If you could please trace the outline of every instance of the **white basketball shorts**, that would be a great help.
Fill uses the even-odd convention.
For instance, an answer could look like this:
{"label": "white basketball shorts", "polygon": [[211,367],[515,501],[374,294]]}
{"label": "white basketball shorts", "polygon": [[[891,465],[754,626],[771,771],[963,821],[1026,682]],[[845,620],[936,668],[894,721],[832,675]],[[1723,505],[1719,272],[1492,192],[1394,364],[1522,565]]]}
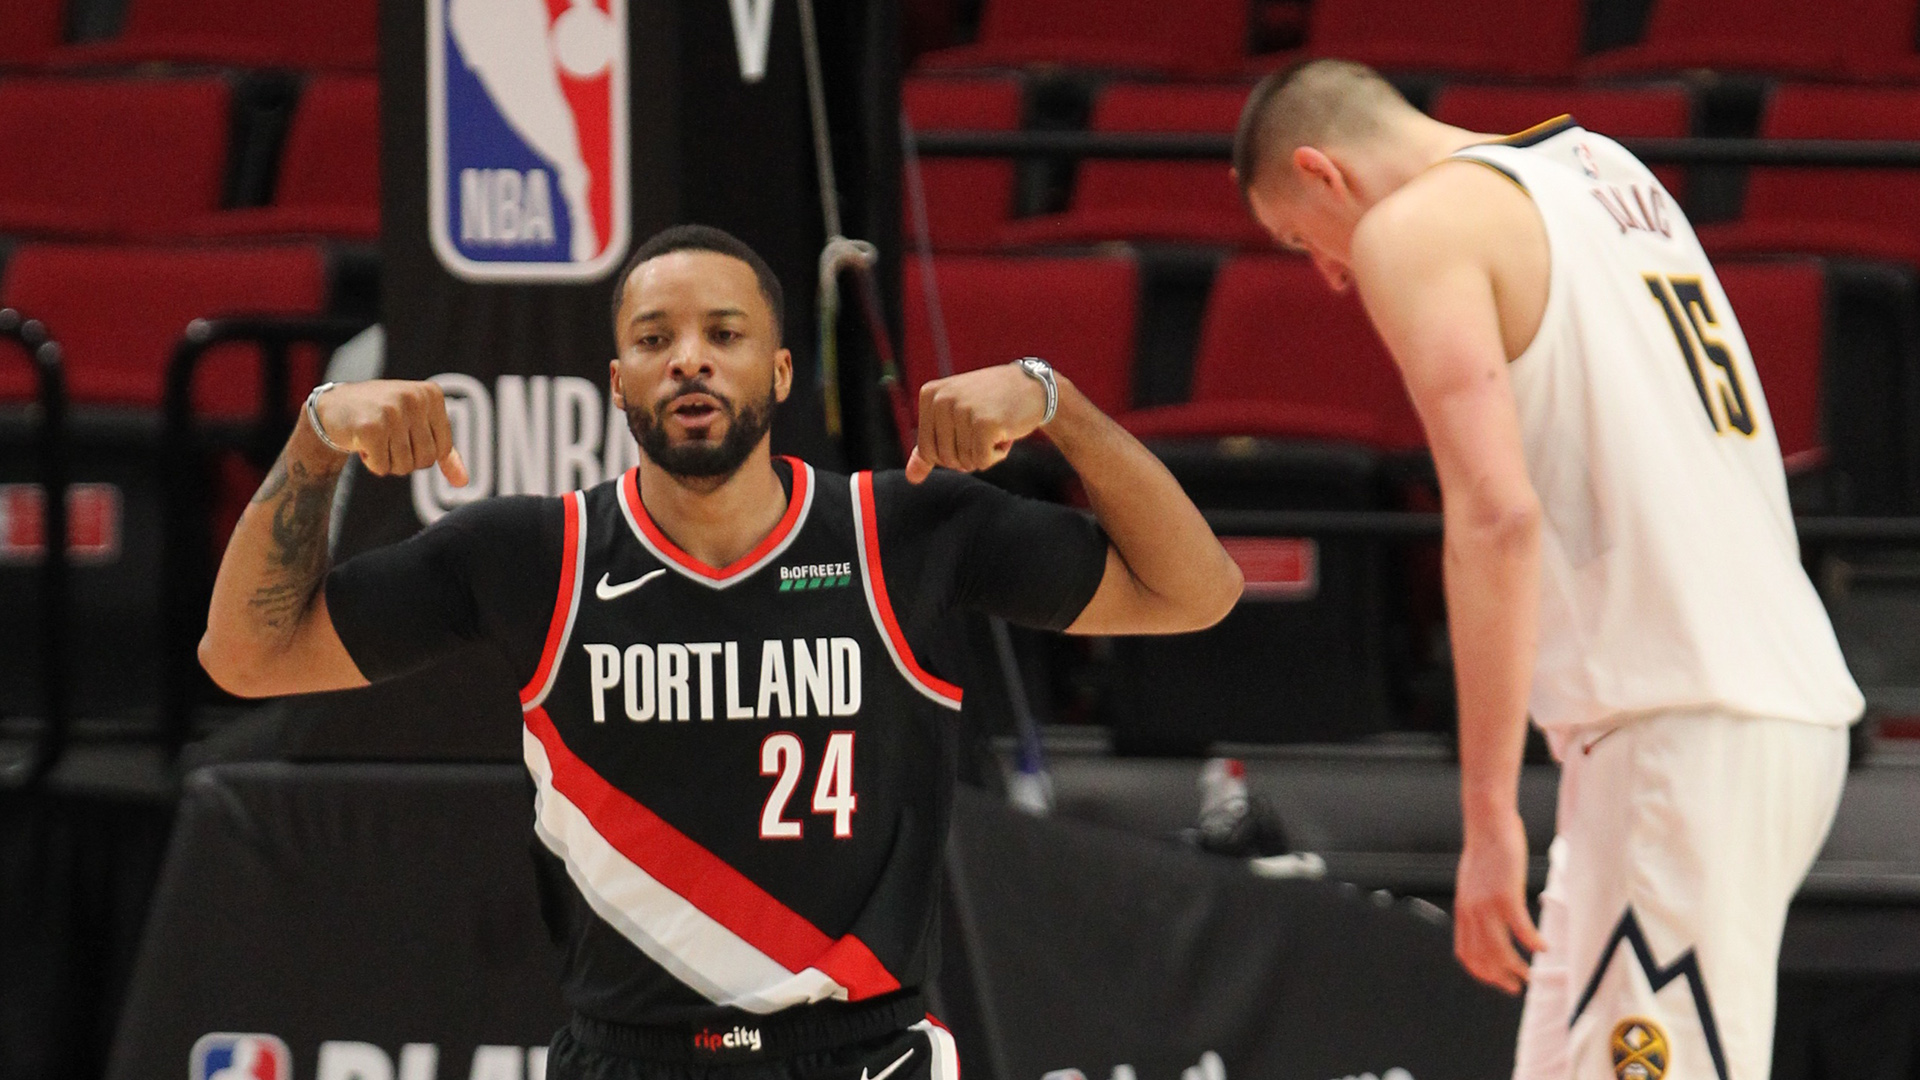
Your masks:
{"label": "white basketball shorts", "polygon": [[1562,764],[1557,821],[1539,926],[1548,947],[1533,958],[1516,1054],[1515,1080],[1767,1080],[1771,1064],[1778,953],[1787,907],[1824,841],[1843,787],[1848,751],[1846,730],[1797,722],[1709,713],[1673,713],[1554,736]]}

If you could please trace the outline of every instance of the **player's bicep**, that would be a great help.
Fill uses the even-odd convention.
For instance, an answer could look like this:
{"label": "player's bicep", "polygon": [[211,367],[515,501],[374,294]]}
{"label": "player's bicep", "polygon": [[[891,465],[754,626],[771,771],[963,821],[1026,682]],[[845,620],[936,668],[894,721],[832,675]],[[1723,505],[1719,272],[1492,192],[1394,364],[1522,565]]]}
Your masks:
{"label": "player's bicep", "polygon": [[278,685],[266,691],[271,694],[307,693],[352,688],[368,685],[369,681],[351,657],[333,624],[323,589],[304,617],[275,674]]}
{"label": "player's bicep", "polygon": [[1150,590],[1139,580],[1115,548],[1109,546],[1106,553],[1104,570],[1098,587],[1079,615],[1066,629],[1068,634],[1084,635],[1145,634],[1190,630],[1190,617],[1177,620],[1165,601]]}

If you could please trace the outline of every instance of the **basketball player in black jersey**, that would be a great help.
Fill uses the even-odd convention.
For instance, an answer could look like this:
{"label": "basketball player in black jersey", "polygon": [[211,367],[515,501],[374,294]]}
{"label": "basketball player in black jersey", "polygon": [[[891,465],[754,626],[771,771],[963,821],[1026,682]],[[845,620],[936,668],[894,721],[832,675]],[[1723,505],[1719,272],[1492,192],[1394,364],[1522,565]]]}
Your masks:
{"label": "basketball player in black jersey", "polygon": [[[438,466],[455,485],[467,480],[436,386],[384,380],[322,389],[229,541],[199,655],[219,684],[246,697],[347,688],[415,669],[472,640],[489,642],[522,685],[525,758],[537,791],[534,828],[547,872],[567,898],[565,988],[575,1018],[555,1036],[549,1078],[777,1077],[798,1080],[954,1080],[955,1046],[922,1004],[952,784],[953,719],[962,691],[922,661],[924,641],[953,608],[983,610],[1031,625],[1091,634],[1184,632],[1216,623],[1239,597],[1240,574],[1168,472],[1059,374],[1007,364],[927,384],[918,445],[905,472],[835,476],[768,451],[770,415],[792,386],[791,355],[780,345],[781,287],[759,255],[718,229],[670,228],[638,249],[618,284],[612,390],[643,450],[640,466],[583,493],[491,499],[459,509],[412,539],[329,568],[325,534],[336,479],[350,454],[381,476]],[[963,474],[998,462],[1014,441],[1042,427],[1082,479],[1098,524],[1064,508],[1022,500]]]}

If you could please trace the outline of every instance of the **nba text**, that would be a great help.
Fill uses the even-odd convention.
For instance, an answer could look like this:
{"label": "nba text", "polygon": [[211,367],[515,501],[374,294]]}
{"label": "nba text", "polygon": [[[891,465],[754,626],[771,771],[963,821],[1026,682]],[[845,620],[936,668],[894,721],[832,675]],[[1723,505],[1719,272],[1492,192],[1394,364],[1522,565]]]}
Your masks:
{"label": "nba text", "polygon": [[455,506],[499,494],[555,494],[592,486],[639,463],[639,450],[628,430],[625,414],[613,406],[602,385],[580,376],[500,375],[491,388],[467,373],[444,373],[432,377],[445,396],[453,440],[469,470],[471,481],[465,488],[452,487],[436,469],[416,472],[411,479],[413,508],[423,524],[431,524]]}
{"label": "nba text", "polygon": [[854,638],[793,639],[790,644],[775,639],[761,642],[756,677],[742,678],[740,643],[732,641],[617,645],[592,643],[582,645],[588,660],[592,715],[597,724],[623,714],[631,721],[738,720],[816,716],[846,717],[858,714],[861,704],[861,648]]}

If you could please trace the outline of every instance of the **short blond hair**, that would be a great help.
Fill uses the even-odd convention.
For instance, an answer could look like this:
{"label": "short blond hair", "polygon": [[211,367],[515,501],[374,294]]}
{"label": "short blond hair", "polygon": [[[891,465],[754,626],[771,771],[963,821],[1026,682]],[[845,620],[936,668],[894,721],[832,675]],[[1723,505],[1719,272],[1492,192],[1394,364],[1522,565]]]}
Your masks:
{"label": "short blond hair", "polygon": [[1394,86],[1372,68],[1354,61],[1316,58],[1267,75],[1252,91],[1239,119],[1233,153],[1234,166],[1243,195],[1256,183],[1262,163],[1301,146],[1316,146],[1360,140],[1375,135],[1394,112],[1415,110]]}

